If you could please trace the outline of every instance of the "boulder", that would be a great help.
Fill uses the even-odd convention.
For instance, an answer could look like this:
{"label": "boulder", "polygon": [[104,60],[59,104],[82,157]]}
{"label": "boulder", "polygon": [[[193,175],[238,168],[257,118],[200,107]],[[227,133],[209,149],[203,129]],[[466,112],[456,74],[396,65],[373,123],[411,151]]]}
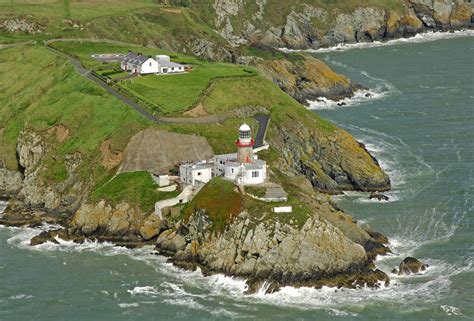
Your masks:
{"label": "boulder", "polygon": [[375,192],[373,192],[369,195],[369,199],[375,199],[379,201],[388,201],[389,199],[389,197],[383,194]]}
{"label": "boulder", "polygon": [[155,214],[154,213],[149,216],[140,229],[140,234],[142,238],[146,241],[150,240],[159,235],[159,234],[162,230],[166,228],[166,223]]}
{"label": "boulder", "polygon": [[407,274],[407,275],[420,272],[421,271],[425,271],[428,266],[429,265],[423,263],[417,259],[412,257],[407,257],[400,263],[398,271],[398,275]]}

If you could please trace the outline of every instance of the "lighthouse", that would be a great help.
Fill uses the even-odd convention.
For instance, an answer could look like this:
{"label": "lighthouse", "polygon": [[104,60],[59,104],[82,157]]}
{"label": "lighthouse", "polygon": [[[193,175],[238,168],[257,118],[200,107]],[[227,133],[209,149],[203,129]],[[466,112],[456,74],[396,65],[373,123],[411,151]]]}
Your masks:
{"label": "lighthouse", "polygon": [[246,124],[242,124],[239,129],[239,134],[238,138],[235,142],[237,149],[237,153],[218,155],[215,156],[213,161],[214,165],[213,176],[221,176],[225,179],[234,181],[237,185],[255,185],[264,183],[267,177],[267,165],[265,161],[258,158],[253,149],[255,143],[253,139],[250,126]]}
{"label": "lighthouse", "polygon": [[240,126],[239,131],[239,137],[236,142],[237,150],[237,162],[241,164],[247,164],[252,163],[253,159],[253,147],[255,143],[253,138],[252,138],[250,126],[244,123]]}

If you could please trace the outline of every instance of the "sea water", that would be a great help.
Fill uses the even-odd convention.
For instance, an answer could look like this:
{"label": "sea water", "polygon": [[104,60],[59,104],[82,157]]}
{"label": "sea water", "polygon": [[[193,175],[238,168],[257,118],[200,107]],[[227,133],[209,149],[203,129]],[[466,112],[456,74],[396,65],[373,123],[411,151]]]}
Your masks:
{"label": "sea water", "polygon": [[[423,37],[403,42],[369,48],[359,47],[313,53],[336,70],[366,86],[370,97],[363,93],[341,106],[334,102],[321,100],[310,105],[315,112],[346,129],[367,146],[390,176],[394,189],[386,194],[390,199],[386,202],[371,201],[365,193],[349,193],[336,199],[343,208],[364,224],[368,224],[389,237],[393,254],[376,260],[377,266],[389,274],[393,282],[388,288],[352,290],[325,288],[319,290],[287,287],[276,293],[266,296],[263,291],[253,295],[243,295],[246,288],[244,280],[220,276],[203,277],[200,272],[185,272],[167,263],[165,258],[154,255],[152,247],[133,250],[92,242],[79,245],[59,240],[59,245],[48,243],[34,247],[29,246],[30,238],[51,226],[33,229],[0,227],[0,320],[225,320],[229,319],[280,320],[474,320],[473,218],[474,168],[474,36],[457,34],[429,42]],[[426,271],[412,276],[398,276],[389,273],[405,256],[414,256],[430,265]]]}

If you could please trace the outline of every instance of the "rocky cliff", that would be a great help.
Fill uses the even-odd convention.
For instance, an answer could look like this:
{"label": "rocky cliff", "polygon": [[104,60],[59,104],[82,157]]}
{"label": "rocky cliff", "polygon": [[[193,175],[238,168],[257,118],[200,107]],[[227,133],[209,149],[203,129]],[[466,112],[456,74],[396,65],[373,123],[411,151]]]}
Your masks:
{"label": "rocky cliff", "polygon": [[259,73],[271,80],[276,84],[284,91],[301,103],[306,105],[308,100],[314,100],[321,97],[325,97],[336,101],[348,97],[352,97],[356,91],[363,88],[361,85],[353,82],[344,76],[336,73],[320,60],[307,55],[301,56],[294,56],[290,59],[281,59],[251,60],[251,65],[255,66]]}
{"label": "rocky cliff", "polygon": [[[226,38],[235,47],[246,45],[260,44],[276,48],[286,47],[296,49],[303,49],[316,48],[343,43],[365,42],[378,41],[398,37],[412,36],[417,33],[433,30],[448,30],[471,27],[472,5],[462,0],[405,0],[372,2],[354,1],[336,4],[320,1],[287,1],[283,3],[279,2],[262,0],[257,1],[241,0],[209,0],[207,5],[191,2],[197,9],[206,12],[214,17],[212,23],[222,37]],[[214,12],[210,12],[206,8],[212,6]]]}
{"label": "rocky cliff", "polygon": [[[179,266],[189,269],[201,268],[206,273],[222,273],[246,278],[250,286],[250,291],[254,291],[266,281],[271,284],[266,291],[271,292],[284,285],[307,286],[319,286],[326,285],[350,287],[354,288],[365,285],[378,287],[380,281],[389,282],[388,276],[382,272],[371,268],[371,262],[374,257],[373,249],[377,247],[382,254],[387,250],[380,242],[375,240],[344,213],[334,209],[327,199],[310,191],[304,195],[308,198],[309,209],[300,222],[293,221],[280,216],[262,208],[258,213],[251,209],[251,202],[237,191],[229,188],[228,194],[216,191],[213,202],[229,201],[237,198],[243,204],[237,210],[237,215],[225,218],[216,218],[214,206],[204,200],[212,188],[225,189],[219,182],[210,182],[211,186],[201,192],[185,211],[185,217],[178,224],[160,234],[157,240],[157,250],[162,254],[170,256],[172,262]],[[226,223],[223,230],[216,229],[216,223],[224,219]],[[186,212],[191,212],[188,218]]]}
{"label": "rocky cliff", "polygon": [[[390,189],[390,179],[381,169],[377,161],[366,150],[364,146],[356,141],[345,131],[327,124],[328,128],[324,129],[324,122],[311,115],[305,117],[297,116],[290,111],[279,115],[278,125],[270,127],[268,138],[273,148],[284,155],[275,162],[276,167],[283,173],[297,173],[305,175],[316,189],[329,193],[339,193],[344,190],[375,191],[385,191]],[[323,125],[317,124],[322,121]]]}

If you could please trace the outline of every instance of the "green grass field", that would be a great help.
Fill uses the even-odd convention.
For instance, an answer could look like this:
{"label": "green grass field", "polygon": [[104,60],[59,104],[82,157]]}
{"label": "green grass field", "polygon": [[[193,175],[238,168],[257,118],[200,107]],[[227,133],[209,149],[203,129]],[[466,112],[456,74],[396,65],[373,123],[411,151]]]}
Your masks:
{"label": "green grass field", "polygon": [[179,194],[179,191],[167,192],[161,192],[157,190],[158,187],[148,172],[130,172],[128,173],[122,173],[116,176],[111,180],[96,189],[91,195],[91,200],[97,202],[102,199],[108,201],[111,205],[116,205],[124,201],[133,206],[139,206],[141,210],[147,213],[151,212],[154,208],[155,203],[158,201],[175,197]]}
{"label": "green grass field", "polygon": [[216,63],[202,63],[199,65],[195,65],[193,71],[185,74],[167,75],[147,75],[119,82],[122,86],[156,104],[160,106],[161,112],[168,113],[173,113],[186,110],[192,108],[197,102],[203,92],[214,78],[221,78],[253,75],[254,71],[248,68],[230,64]]}
{"label": "green grass field", "polygon": [[152,56],[159,54],[169,54],[173,62],[193,65],[193,71],[185,74],[165,75],[146,75],[128,80],[121,81],[117,83],[136,96],[161,109],[157,111],[165,114],[174,113],[190,109],[196,104],[204,90],[209,86],[212,80],[229,77],[254,76],[256,71],[252,68],[233,64],[203,61],[196,58],[159,49],[151,48],[104,43],[88,42],[54,42],[53,47],[80,59],[87,68],[95,70],[118,68],[118,63],[102,63],[92,58],[91,54],[104,53],[120,53],[125,54],[130,50]]}
{"label": "green grass field", "polygon": [[[130,137],[139,130],[152,124],[130,108],[111,96],[104,90],[76,73],[73,67],[62,58],[42,47],[36,46],[23,46],[25,47],[0,50],[0,72],[9,77],[0,77],[0,131],[0,157],[8,168],[17,169],[16,148],[17,137],[26,124],[41,132],[58,124],[65,126],[71,134],[63,143],[57,145],[57,161],[52,162],[51,173],[62,173],[56,167],[63,168],[64,155],[79,152],[85,160],[84,175],[91,175],[91,167],[86,164],[100,164],[99,146],[106,139],[111,139],[114,150],[123,150]],[[54,174],[52,178],[60,178],[63,176]],[[102,169],[101,177],[108,172]],[[100,179],[92,174],[93,179]]]}
{"label": "green grass field", "polygon": [[103,16],[110,16],[124,14],[131,10],[143,8],[159,7],[153,0],[109,0],[105,1],[95,0],[78,1],[72,0],[0,0],[0,12],[14,14],[33,14],[40,16],[55,17],[69,19],[92,19]]}

